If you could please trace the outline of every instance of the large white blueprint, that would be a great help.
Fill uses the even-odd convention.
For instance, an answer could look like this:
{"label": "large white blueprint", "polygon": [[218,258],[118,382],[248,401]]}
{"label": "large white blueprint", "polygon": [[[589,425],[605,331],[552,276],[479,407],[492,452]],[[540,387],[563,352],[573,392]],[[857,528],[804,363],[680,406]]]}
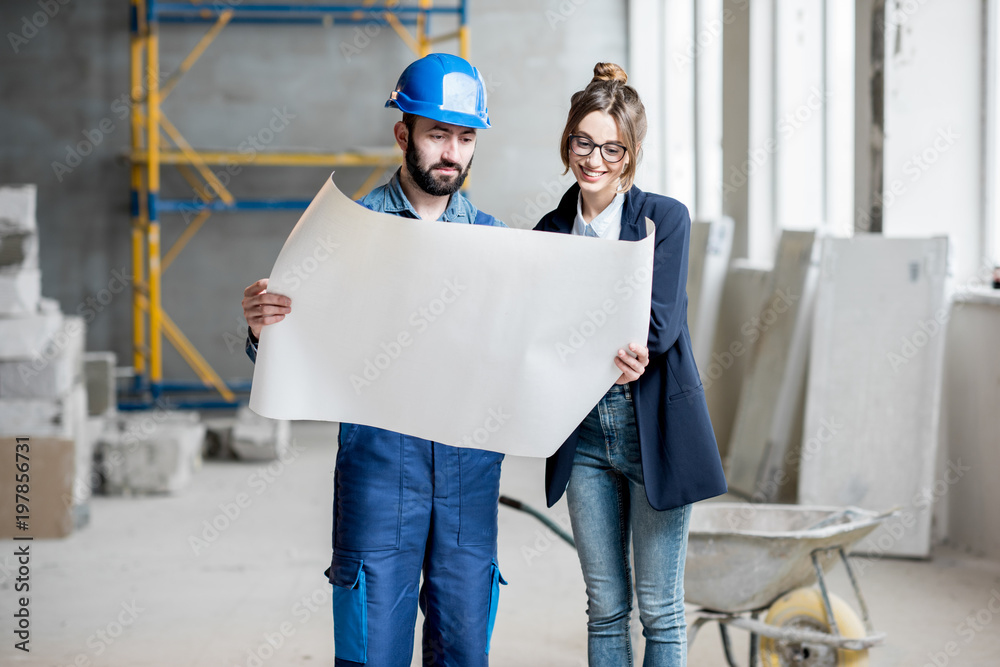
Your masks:
{"label": "large white blueprint", "polygon": [[304,213],[282,248],[270,276],[268,290],[292,298],[291,314],[262,330],[249,405],[257,413],[271,418],[340,421],[375,426],[447,444],[536,457],[551,456],[620,375],[613,357],[631,342],[645,344],[648,334],[654,235],[653,223],[647,220],[647,238],[633,243],[522,230],[409,219],[368,210],[345,197],[329,179]]}

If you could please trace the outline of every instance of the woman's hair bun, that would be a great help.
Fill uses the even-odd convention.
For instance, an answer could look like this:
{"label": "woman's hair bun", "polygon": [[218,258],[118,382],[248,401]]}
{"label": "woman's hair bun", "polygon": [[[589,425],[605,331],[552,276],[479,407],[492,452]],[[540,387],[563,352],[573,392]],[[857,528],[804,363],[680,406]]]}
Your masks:
{"label": "woman's hair bun", "polygon": [[627,82],[627,74],[619,65],[612,63],[598,62],[594,68],[594,73],[593,82],[600,81],[618,81],[624,84]]}

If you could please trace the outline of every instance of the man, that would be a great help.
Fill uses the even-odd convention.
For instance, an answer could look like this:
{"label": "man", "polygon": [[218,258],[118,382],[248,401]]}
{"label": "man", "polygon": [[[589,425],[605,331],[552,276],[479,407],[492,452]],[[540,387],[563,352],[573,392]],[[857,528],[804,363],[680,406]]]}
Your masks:
{"label": "man", "polygon": [[[501,577],[496,560],[498,495],[502,454],[447,446],[370,426],[341,424],[334,482],[333,555],[327,575],[332,585],[336,665],[409,666],[418,603],[424,614],[423,657],[424,665],[486,666]],[[503,223],[479,211],[459,192],[473,159],[477,130],[490,127],[483,78],[467,61],[452,55],[432,54],[414,62],[403,73],[385,106],[400,109],[404,118],[394,126],[394,136],[406,160],[387,185],[375,189],[359,202],[370,209],[407,218],[499,226]],[[290,310],[290,298],[266,292],[266,278],[246,288],[242,304],[249,327],[247,353],[255,361],[257,340],[263,327],[282,320]]]}

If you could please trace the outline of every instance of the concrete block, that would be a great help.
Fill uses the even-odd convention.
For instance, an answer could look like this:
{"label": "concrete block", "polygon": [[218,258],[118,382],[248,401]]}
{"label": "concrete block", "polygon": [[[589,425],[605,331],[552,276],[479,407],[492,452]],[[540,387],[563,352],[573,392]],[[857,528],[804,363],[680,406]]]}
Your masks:
{"label": "concrete block", "polygon": [[249,407],[243,406],[238,410],[229,445],[238,458],[246,460],[271,460],[283,457],[288,451],[290,444],[290,422],[286,420],[277,420],[263,417],[251,411]]}
{"label": "concrete block", "polygon": [[953,470],[934,480],[939,434],[942,376],[947,308],[946,289],[948,238],[901,239],[858,234],[852,239],[825,239],[815,311],[798,491],[801,504],[856,506],[881,512],[898,506],[902,510],[856,546],[855,552],[925,558],[930,552],[932,509],[936,501],[952,490]]}
{"label": "concrete block", "polygon": [[31,398],[55,398],[64,394],[83,377],[83,357],[85,342],[85,326],[80,316],[70,316],[65,318],[63,326],[41,346],[41,352],[30,360],[10,361],[0,361],[0,399]]}
{"label": "concrete block", "polygon": [[100,484],[100,478],[95,463],[95,456],[99,443],[107,438],[109,434],[117,432],[117,422],[109,416],[104,415],[95,417],[91,416],[86,417],[82,428],[76,440],[75,470],[72,497],[73,506],[80,506],[87,505],[94,491]]}
{"label": "concrete block", "polygon": [[0,317],[30,315],[38,311],[41,298],[41,271],[36,268],[27,268],[17,271],[0,271]]}
{"label": "concrete block", "polygon": [[114,437],[100,443],[100,470],[104,478],[104,492],[111,494],[129,493],[134,494],[175,493],[186,487],[201,464],[201,454],[206,428],[199,420],[197,413],[171,413],[161,409],[147,413],[131,414],[120,417],[119,430]]}
{"label": "concrete block", "polygon": [[203,454],[204,458],[221,459],[231,459],[236,458],[230,447],[232,432],[236,417],[211,417],[203,419],[206,429],[206,436]]}
{"label": "concrete block", "polygon": [[35,313],[11,317],[0,317],[0,361],[30,359],[41,354],[43,345],[52,338],[63,325],[64,319],[57,302],[53,299],[41,298],[39,309]]}
{"label": "concrete block", "polygon": [[37,230],[36,215],[36,209],[37,189],[35,184],[0,186],[0,233],[19,231],[29,232]]}
{"label": "concrete block", "polygon": [[27,268],[38,268],[38,237],[36,232],[21,231],[9,232],[0,231],[0,271],[15,271]]}
{"label": "concrete block", "polygon": [[89,477],[85,482],[91,494],[104,491],[105,481],[110,472],[109,468],[114,462],[105,460],[105,456],[109,451],[109,447],[120,440],[123,436],[119,413],[86,418],[85,436],[92,441],[92,464]]}
{"label": "concrete block", "polygon": [[0,436],[31,436],[75,439],[83,428],[86,420],[87,402],[85,385],[81,382],[77,383],[65,394],[57,398],[24,398],[0,399]]}
{"label": "concrete block", "polygon": [[85,352],[83,356],[84,374],[88,398],[88,414],[92,416],[105,415],[114,413],[117,407],[115,370],[116,366],[116,353],[108,351],[101,352]]}

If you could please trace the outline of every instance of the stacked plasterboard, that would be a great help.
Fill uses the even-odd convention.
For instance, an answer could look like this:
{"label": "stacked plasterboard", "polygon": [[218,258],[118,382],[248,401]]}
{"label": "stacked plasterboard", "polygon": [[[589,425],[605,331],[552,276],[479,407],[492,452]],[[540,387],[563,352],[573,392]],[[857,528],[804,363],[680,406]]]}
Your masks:
{"label": "stacked plasterboard", "polygon": [[[39,447],[57,447],[52,443],[60,440],[73,442],[73,447],[58,445],[59,452],[72,452],[75,477],[82,481],[89,476],[90,453],[85,435],[87,395],[83,379],[83,357],[85,326],[82,318],[62,316],[56,301],[41,298],[41,277],[38,266],[38,240],[35,213],[35,185],[0,186],[0,437],[36,437]],[[53,506],[70,514],[76,526],[85,522],[89,493],[75,491]]]}
{"label": "stacked plasterboard", "polygon": [[716,330],[722,296],[730,259],[734,224],[731,218],[725,217],[710,222],[696,221],[692,223],[690,239],[687,285],[688,302],[687,315],[695,361],[699,369],[706,368],[711,360],[712,347]]}
{"label": "stacked plasterboard", "polygon": [[874,555],[928,556],[933,503],[949,492],[950,477],[934,480],[939,422],[945,328],[948,316],[946,290],[948,242],[946,238],[898,239],[862,234],[851,239],[825,239],[816,301],[799,483],[799,501],[803,504],[853,506],[882,511],[898,507],[901,511],[855,548]]}
{"label": "stacked plasterboard", "polygon": [[797,470],[796,427],[801,428],[801,415],[813,298],[818,268],[818,256],[814,232],[783,230],[779,244],[773,274],[773,288],[760,314],[744,323],[750,352],[728,450],[726,473],[730,489],[760,502],[791,501],[795,495],[794,476]]}

